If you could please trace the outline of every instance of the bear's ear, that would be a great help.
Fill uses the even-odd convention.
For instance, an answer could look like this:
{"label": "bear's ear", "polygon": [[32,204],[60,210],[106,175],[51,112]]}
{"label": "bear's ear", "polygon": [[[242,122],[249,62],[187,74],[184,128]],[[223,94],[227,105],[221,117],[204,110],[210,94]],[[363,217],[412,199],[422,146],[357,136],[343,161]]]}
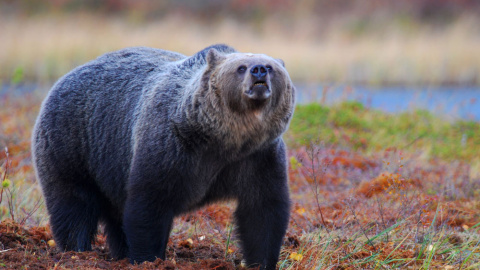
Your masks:
{"label": "bear's ear", "polygon": [[283,60],[278,58],[279,59],[274,59],[278,61],[276,62],[279,62],[284,68],[285,66],[285,64]]}
{"label": "bear's ear", "polygon": [[216,66],[226,58],[215,49],[213,48],[208,51],[206,59],[209,67],[214,67]]}

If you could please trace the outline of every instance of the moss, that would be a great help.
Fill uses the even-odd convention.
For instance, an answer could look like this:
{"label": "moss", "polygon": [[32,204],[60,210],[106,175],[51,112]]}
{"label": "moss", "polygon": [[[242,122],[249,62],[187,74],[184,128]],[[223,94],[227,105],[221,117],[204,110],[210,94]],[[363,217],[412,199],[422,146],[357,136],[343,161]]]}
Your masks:
{"label": "moss", "polygon": [[286,137],[289,144],[294,146],[301,145],[306,145],[312,141],[322,141],[329,144],[363,150],[369,152],[394,147],[407,151],[415,151],[419,149],[428,149],[428,156],[450,160],[454,159],[467,160],[474,158],[478,154],[475,149],[480,149],[480,137],[475,135],[480,133],[480,123],[469,121],[450,122],[424,110],[419,110],[394,115],[366,108],[359,102],[345,102],[329,107],[314,103],[297,106],[296,110]]}

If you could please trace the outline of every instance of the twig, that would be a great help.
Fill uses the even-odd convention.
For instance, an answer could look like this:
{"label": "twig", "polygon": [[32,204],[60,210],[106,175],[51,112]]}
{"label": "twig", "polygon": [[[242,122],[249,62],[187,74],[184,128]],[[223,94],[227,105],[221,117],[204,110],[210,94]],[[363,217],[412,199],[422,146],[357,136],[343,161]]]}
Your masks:
{"label": "twig", "polygon": [[6,179],[9,167],[9,156],[8,149],[6,146],[5,149],[6,158],[5,165],[5,170],[2,181],[2,187],[0,191],[0,204],[3,200],[3,194],[4,190],[3,183]]}
{"label": "twig", "polygon": [[[310,152],[306,152],[308,153],[311,160],[312,177],[314,182],[315,187],[314,190],[317,207],[319,211],[321,220],[330,237],[331,237],[330,232],[324,218],[322,210],[320,205],[319,198],[318,199],[319,195],[318,189],[319,187],[316,170],[315,169],[315,156],[318,162],[318,160],[319,160],[315,152],[314,145],[311,141],[309,146]],[[323,173],[324,174],[326,169],[327,168],[324,168]]]}
{"label": "twig", "polygon": [[[418,243],[418,239],[417,236],[418,238],[419,228],[421,223],[422,215],[423,211],[422,210],[424,209],[420,209],[418,213],[418,218],[416,224],[416,228],[414,238],[414,242]],[[422,241],[423,243],[423,240]]]}
{"label": "twig", "polygon": [[25,225],[26,221],[38,210],[42,202],[42,200],[40,199],[38,199],[33,208],[31,211],[27,212],[25,216],[20,223],[21,226]]}
{"label": "twig", "polygon": [[[377,202],[379,206],[379,210],[382,222],[384,229],[385,230],[387,229],[384,217],[383,206],[380,202],[379,197],[380,196],[376,196]],[[388,233],[386,234],[387,242],[389,242],[389,237]]]}
{"label": "twig", "polygon": [[417,141],[422,138],[426,136],[426,134],[421,134],[409,143],[404,146],[403,148],[406,148],[412,145]]}
{"label": "twig", "polygon": [[357,217],[354,208],[350,205],[352,204],[348,203],[347,204],[353,215],[355,220],[357,221],[359,225],[362,232],[367,239],[368,244],[373,248],[376,253],[377,251],[377,250],[363,228],[363,227],[360,222],[360,221]]}
{"label": "twig", "polygon": [[14,204],[13,199],[14,197],[12,191],[11,192],[10,188],[7,188],[7,192],[8,206],[10,214],[11,219],[14,221],[15,221],[14,208]]}

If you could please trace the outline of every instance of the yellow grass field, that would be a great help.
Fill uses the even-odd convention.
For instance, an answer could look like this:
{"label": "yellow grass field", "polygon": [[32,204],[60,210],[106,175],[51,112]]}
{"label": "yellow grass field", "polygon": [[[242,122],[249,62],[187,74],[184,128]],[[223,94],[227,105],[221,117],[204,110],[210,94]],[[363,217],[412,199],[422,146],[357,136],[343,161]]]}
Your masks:
{"label": "yellow grass field", "polygon": [[319,25],[314,17],[297,20],[283,20],[277,16],[270,16],[258,23],[242,23],[226,18],[213,22],[203,22],[179,15],[168,16],[156,21],[139,21],[134,18],[124,18],[81,13],[68,15],[64,14],[45,16],[0,16],[0,66],[0,76],[3,82],[8,82],[16,73],[20,73],[23,79],[39,81],[53,81],[74,67],[109,51],[131,46],[147,46],[177,51],[189,55],[213,43],[226,43],[243,52],[265,53],[284,60],[294,80],[308,82],[331,82],[379,84],[480,84],[480,39],[478,18],[464,17],[446,26],[438,28],[413,22],[401,23],[387,23],[372,30],[357,30],[348,19],[339,20],[328,25]]}

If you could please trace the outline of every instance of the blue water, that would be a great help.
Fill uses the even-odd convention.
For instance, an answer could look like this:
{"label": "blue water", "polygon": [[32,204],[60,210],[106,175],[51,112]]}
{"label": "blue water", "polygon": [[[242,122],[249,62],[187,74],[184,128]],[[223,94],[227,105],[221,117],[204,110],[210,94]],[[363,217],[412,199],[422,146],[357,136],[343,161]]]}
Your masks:
{"label": "blue water", "polygon": [[377,87],[357,87],[304,85],[300,84],[295,86],[297,87],[297,103],[321,102],[325,104],[330,105],[347,100],[353,100],[363,103],[366,107],[376,109],[390,113],[395,113],[418,109],[422,109],[430,111],[437,115],[444,116],[451,119],[463,119],[467,120],[480,121],[480,87]]}
{"label": "blue water", "polygon": [[[460,119],[480,121],[480,87],[409,87],[405,86],[399,87],[348,87],[340,85],[303,84],[296,84],[297,92],[297,102],[303,104],[311,102],[320,102],[327,105],[330,105],[347,100],[359,101],[369,108],[376,109],[390,113],[404,112],[409,110],[422,109],[430,111],[438,115],[446,117],[453,120]],[[27,93],[32,93],[40,96],[44,96],[52,85],[40,85],[32,83],[25,83],[18,85],[12,85],[4,84],[0,86],[0,98],[6,95],[19,97]]]}

